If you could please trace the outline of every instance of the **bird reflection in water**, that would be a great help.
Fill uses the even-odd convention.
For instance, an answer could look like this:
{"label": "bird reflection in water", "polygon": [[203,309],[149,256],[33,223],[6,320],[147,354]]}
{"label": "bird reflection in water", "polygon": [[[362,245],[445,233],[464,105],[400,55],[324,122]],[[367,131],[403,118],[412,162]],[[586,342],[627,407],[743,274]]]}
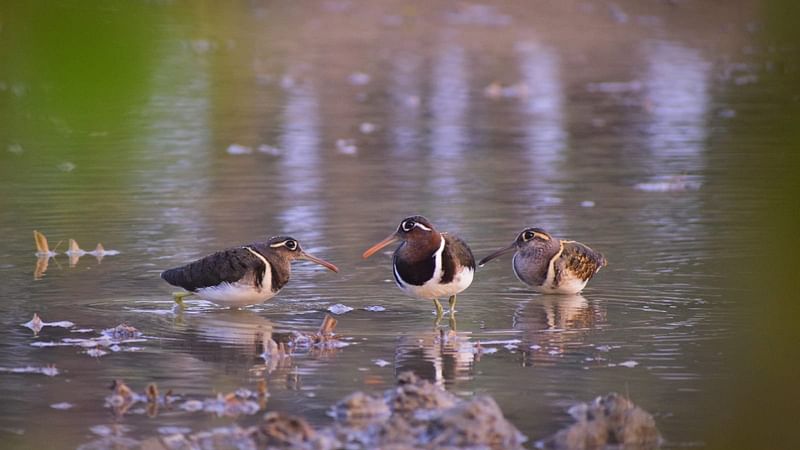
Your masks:
{"label": "bird reflection in water", "polygon": [[395,369],[396,375],[405,371],[412,371],[421,378],[428,380],[439,386],[451,386],[458,381],[469,380],[473,377],[475,357],[475,346],[471,339],[470,333],[456,331],[456,318],[451,318],[449,322],[450,328],[440,327],[428,328],[424,331],[414,332],[401,336],[396,348],[395,359]]}
{"label": "bird reflection in water", "polygon": [[551,361],[564,353],[568,348],[580,346],[588,333],[606,321],[606,310],[595,303],[590,302],[580,294],[572,295],[549,295],[539,296],[520,305],[513,317],[513,328],[521,331],[520,337],[522,341],[520,348],[524,354],[523,365],[531,365],[536,362]]}

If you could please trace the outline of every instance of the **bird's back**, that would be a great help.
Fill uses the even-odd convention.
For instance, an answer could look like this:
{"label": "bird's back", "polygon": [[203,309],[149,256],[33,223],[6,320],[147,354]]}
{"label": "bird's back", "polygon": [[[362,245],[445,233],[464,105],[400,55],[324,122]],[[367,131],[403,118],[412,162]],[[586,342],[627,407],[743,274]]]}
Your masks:
{"label": "bird's back", "polygon": [[219,285],[224,282],[232,283],[242,280],[250,274],[256,277],[256,284],[260,285],[263,278],[265,265],[252,255],[251,251],[242,247],[225,250],[215,253],[183,266],[163,271],[161,277],[171,285],[178,286],[190,291]]}

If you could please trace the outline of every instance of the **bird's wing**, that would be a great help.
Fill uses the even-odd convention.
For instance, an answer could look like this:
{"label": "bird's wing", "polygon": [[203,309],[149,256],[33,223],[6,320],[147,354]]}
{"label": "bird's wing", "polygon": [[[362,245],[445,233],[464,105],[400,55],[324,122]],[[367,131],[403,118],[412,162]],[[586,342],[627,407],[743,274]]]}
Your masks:
{"label": "bird's wing", "polygon": [[562,241],[563,249],[556,263],[556,273],[559,274],[569,273],[585,281],[589,279],[601,268],[607,265],[607,260],[602,254],[581,243],[573,241]]}
{"label": "bird's wing", "polygon": [[238,281],[251,282],[257,287],[261,287],[266,269],[265,259],[257,254],[253,249],[246,247],[237,247],[218,252],[183,266],[164,271],[161,276],[164,280],[173,285],[181,287],[189,291],[195,291],[202,288],[216,286],[224,282],[233,283]]}
{"label": "bird's wing", "polygon": [[445,247],[443,251],[442,258],[443,270],[441,282],[448,283],[452,281],[461,267],[467,268],[475,270],[475,259],[468,245],[462,239],[455,235],[447,233],[441,233],[445,241]]}

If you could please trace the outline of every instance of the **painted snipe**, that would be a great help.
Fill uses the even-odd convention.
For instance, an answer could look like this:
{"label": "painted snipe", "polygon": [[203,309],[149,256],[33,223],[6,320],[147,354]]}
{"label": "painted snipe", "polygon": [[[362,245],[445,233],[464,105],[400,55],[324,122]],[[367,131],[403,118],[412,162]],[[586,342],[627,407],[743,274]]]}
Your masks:
{"label": "painted snipe", "polygon": [[603,267],[607,265],[607,260],[602,254],[579,242],[558,239],[539,228],[527,228],[520,233],[512,244],[485,257],[479,262],[480,266],[504,254],[514,251],[512,269],[517,278],[537,291],[542,293],[573,294],[580,292],[594,275]]}
{"label": "painted snipe", "polygon": [[383,248],[397,241],[401,241],[393,256],[393,272],[395,281],[399,288],[409,296],[422,299],[433,300],[438,317],[442,317],[443,309],[438,298],[449,297],[450,315],[454,315],[457,294],[465,290],[472,283],[475,267],[475,262],[472,252],[466,243],[455,235],[437,231],[429,220],[421,216],[411,216],[402,220],[396,231],[364,252],[362,256],[366,259]]}
{"label": "painted snipe", "polygon": [[276,236],[264,241],[223,250],[183,266],[167,270],[161,273],[161,277],[171,285],[182,287],[188,291],[174,294],[178,303],[187,295],[196,294],[201,298],[221,305],[237,307],[261,303],[275,296],[289,280],[291,273],[291,262],[296,259],[308,260],[323,266],[336,273],[339,269],[331,263],[311,255],[303,251],[298,241],[290,236]]}

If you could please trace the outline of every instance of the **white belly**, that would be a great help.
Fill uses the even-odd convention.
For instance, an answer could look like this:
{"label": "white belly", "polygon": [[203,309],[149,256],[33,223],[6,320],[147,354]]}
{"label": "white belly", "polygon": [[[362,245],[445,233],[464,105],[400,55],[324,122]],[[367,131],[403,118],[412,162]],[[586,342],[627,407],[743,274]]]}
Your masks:
{"label": "white belly", "polygon": [[224,282],[216,286],[198,289],[196,293],[198,297],[218,304],[224,306],[238,307],[262,303],[278,293],[273,291],[266,285],[260,289],[256,289],[252,284]]}
{"label": "white belly", "polygon": [[442,284],[438,281],[441,279],[441,271],[435,271],[433,278],[422,285],[417,285],[407,284],[401,281],[397,281],[400,280],[399,276],[396,277],[397,285],[403,292],[412,297],[429,300],[449,297],[465,290],[473,282],[474,270],[464,267],[456,274],[450,283]]}
{"label": "white belly", "polygon": [[584,281],[574,276],[573,278],[567,279],[562,278],[561,282],[558,287],[553,287],[552,280],[548,280],[541,286],[533,286],[533,289],[540,293],[563,294],[575,294],[581,292],[589,280]]}

